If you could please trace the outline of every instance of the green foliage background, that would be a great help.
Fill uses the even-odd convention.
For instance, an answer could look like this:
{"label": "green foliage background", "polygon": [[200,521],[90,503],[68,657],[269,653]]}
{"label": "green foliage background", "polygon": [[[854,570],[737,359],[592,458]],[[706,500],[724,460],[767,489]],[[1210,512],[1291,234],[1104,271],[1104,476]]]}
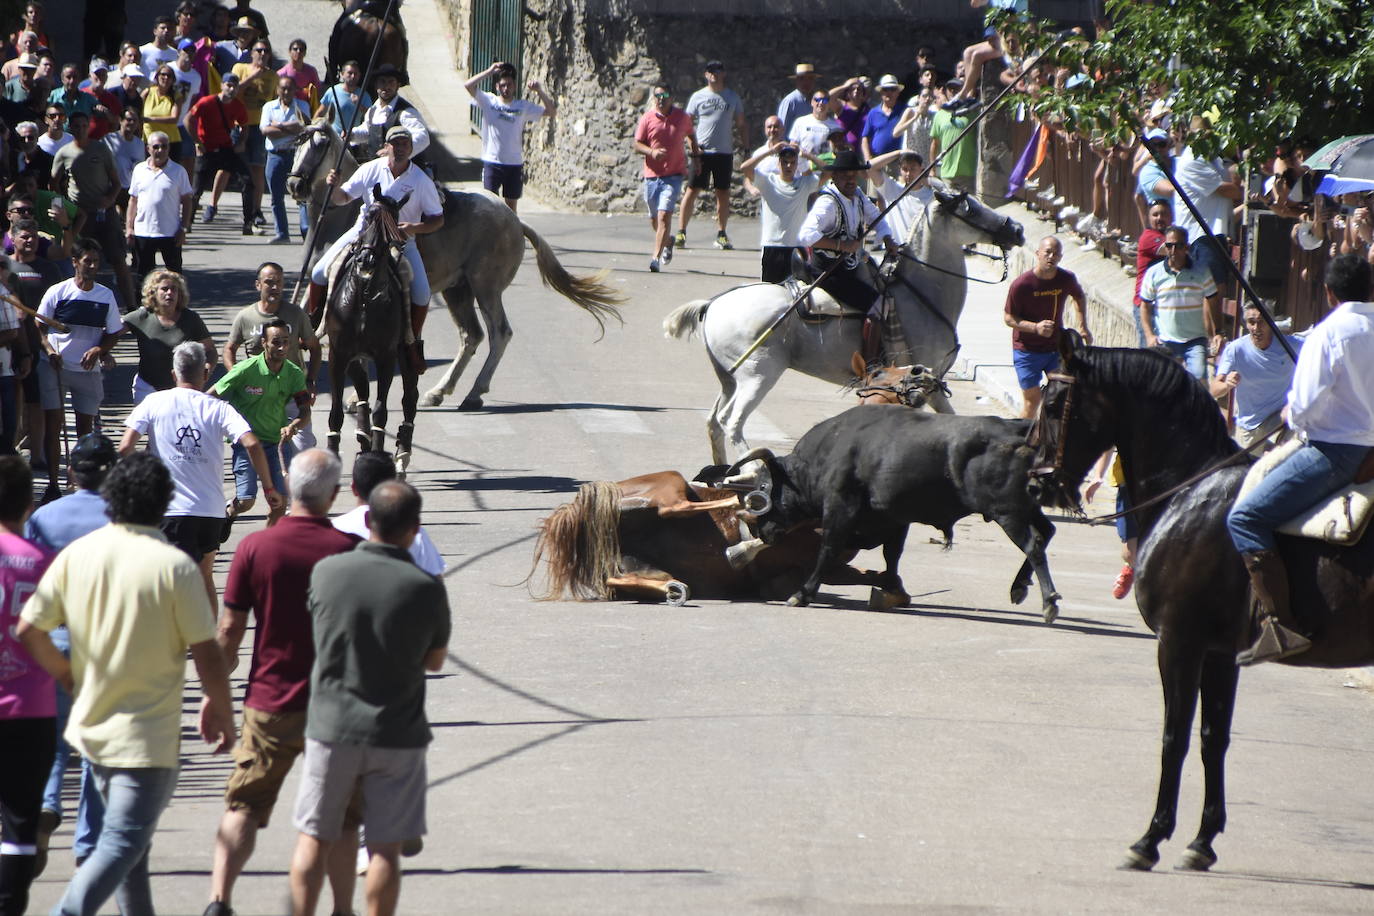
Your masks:
{"label": "green foliage background", "polygon": [[[1374,132],[1374,107],[1368,104],[1374,85],[1374,4],[1366,0],[1107,0],[1107,15],[1112,25],[1093,42],[1082,39],[1067,41],[1054,57],[1059,64],[1084,69],[1094,79],[1068,90],[1044,90],[1028,103],[1042,117],[1056,117],[1068,129],[1114,141],[1129,141],[1157,87],[1173,97],[1174,121],[1186,125],[1193,115],[1218,114],[1213,132],[1189,138],[1199,153],[1210,155],[1247,150],[1255,158],[1272,154],[1274,141],[1292,134],[1308,134],[1319,143],[1347,134]],[[1042,36],[1054,30],[1049,24],[1007,22],[1003,29],[1020,35],[1027,49],[1043,46]]]}

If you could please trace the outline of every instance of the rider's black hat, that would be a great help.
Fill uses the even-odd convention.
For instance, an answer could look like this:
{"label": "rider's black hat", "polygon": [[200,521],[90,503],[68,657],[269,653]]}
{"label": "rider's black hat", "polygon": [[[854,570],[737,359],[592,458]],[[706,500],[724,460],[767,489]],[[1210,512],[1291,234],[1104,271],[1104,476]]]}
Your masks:
{"label": "rider's black hat", "polygon": [[858,151],[846,148],[835,155],[833,162],[822,167],[824,171],[868,171],[871,167],[870,163],[866,162]]}
{"label": "rider's black hat", "polygon": [[368,79],[368,87],[370,88],[374,86],[377,79],[384,76],[390,76],[396,78],[400,86],[407,86],[409,82],[408,75],[405,71],[388,62],[380,65],[371,72]]}

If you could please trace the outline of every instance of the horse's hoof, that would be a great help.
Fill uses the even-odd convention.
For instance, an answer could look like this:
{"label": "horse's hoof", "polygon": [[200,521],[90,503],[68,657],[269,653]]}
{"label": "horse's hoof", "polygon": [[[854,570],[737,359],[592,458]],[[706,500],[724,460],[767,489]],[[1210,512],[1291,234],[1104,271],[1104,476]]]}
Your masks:
{"label": "horse's hoof", "polygon": [[1217,861],[1217,857],[1209,850],[1199,850],[1190,846],[1182,855],[1179,861],[1175,866],[1175,870],[1184,871],[1197,871],[1204,872],[1209,870]]}
{"label": "horse's hoof", "polygon": [[348,413],[353,413],[356,409],[359,403],[359,397],[355,394],[346,401],[345,410]]}
{"label": "horse's hoof", "polygon": [[1118,867],[1118,870],[1137,871],[1150,871],[1158,861],[1158,857],[1150,858],[1132,849],[1128,851],[1126,857]]}
{"label": "horse's hoof", "polygon": [[869,610],[884,610],[897,607],[907,607],[911,604],[910,596],[902,590],[886,590],[875,587],[871,589],[868,604]]}
{"label": "horse's hoof", "polygon": [[1059,609],[1057,603],[1050,603],[1045,606],[1043,612],[1043,616],[1045,624],[1051,624],[1055,622],[1059,614]]}
{"label": "horse's hoof", "polygon": [[1028,595],[1029,587],[1025,584],[1014,584],[1010,591],[1010,600],[1014,605],[1018,605],[1024,601]]}
{"label": "horse's hoof", "polygon": [[480,396],[470,395],[459,404],[458,410],[463,411],[470,411],[481,410],[483,407],[483,401]]}
{"label": "horse's hoof", "polygon": [[420,406],[431,407],[441,406],[444,396],[442,392],[435,390],[431,390],[423,395],[420,401]]}
{"label": "horse's hoof", "polygon": [[684,583],[677,580],[672,580],[666,583],[665,601],[669,606],[680,607],[686,604],[690,597],[690,588]]}
{"label": "horse's hoof", "polygon": [[786,605],[792,607],[803,607],[808,605],[810,599],[802,592],[797,592],[787,599]]}

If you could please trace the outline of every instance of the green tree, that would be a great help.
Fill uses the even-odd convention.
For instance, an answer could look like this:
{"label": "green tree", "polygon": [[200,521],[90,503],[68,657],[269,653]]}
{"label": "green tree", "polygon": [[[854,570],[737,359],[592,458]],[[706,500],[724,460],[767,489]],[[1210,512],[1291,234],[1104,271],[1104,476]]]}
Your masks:
{"label": "green tree", "polygon": [[[1321,142],[1343,135],[1374,130],[1374,19],[1374,5],[1362,0],[1168,0],[1107,0],[1108,26],[1092,41],[1071,38],[1052,56],[1057,64],[1087,73],[1092,78],[1070,89],[1047,89],[1026,100],[1041,117],[1059,119],[1068,130],[1126,141],[1140,125],[1144,108],[1159,95],[1172,96],[1174,117],[1186,125],[1193,116],[1208,114],[1215,120],[1214,131],[1189,138],[1200,154],[1248,149],[1256,158],[1270,154],[1275,140],[1293,134],[1306,134]],[[1055,28],[1049,23],[1007,23],[1003,25],[1029,48],[1041,47]]]}

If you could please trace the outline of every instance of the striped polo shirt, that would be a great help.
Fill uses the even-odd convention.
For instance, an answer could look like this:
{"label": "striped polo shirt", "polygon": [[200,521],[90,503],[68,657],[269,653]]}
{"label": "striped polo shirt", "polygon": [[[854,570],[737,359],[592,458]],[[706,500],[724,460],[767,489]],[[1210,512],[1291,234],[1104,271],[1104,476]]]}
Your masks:
{"label": "striped polo shirt", "polygon": [[1178,271],[1171,270],[1166,260],[1154,265],[1146,272],[1140,286],[1139,298],[1152,304],[1160,340],[1181,343],[1206,336],[1204,313],[1204,299],[1217,293],[1217,285],[1205,268],[1190,265]]}

